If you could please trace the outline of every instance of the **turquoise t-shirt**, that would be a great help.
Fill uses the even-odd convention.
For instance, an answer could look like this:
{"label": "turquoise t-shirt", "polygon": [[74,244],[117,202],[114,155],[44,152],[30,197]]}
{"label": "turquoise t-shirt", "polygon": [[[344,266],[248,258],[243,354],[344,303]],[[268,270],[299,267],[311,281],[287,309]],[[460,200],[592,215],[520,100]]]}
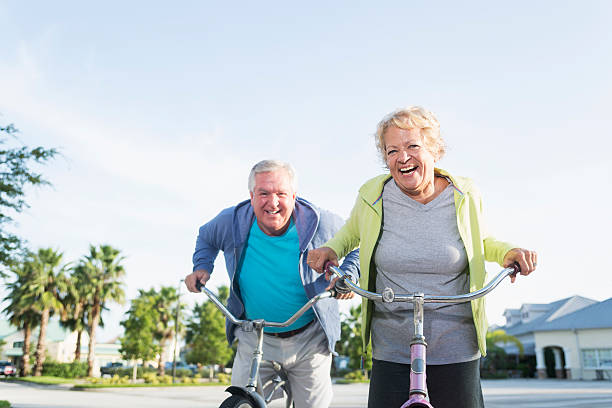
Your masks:
{"label": "turquoise t-shirt", "polygon": [[[262,319],[274,322],[284,322],[308,301],[299,272],[299,261],[300,255],[298,233],[292,218],[286,233],[280,236],[269,236],[262,232],[258,225],[256,220],[251,227],[239,271],[239,283],[241,296],[245,307],[247,319]],[[282,332],[296,329],[302,327],[314,318],[314,311],[310,309],[295,322],[286,328],[277,328],[269,327],[265,328],[265,332]]]}

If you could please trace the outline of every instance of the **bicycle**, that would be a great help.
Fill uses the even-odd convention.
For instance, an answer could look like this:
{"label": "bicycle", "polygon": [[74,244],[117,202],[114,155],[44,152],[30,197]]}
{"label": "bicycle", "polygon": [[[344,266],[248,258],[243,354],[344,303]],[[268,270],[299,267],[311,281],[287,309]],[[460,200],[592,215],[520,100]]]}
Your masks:
{"label": "bicycle", "polygon": [[198,283],[197,288],[206,294],[215,305],[231,322],[247,332],[255,331],[257,335],[257,343],[252,357],[249,378],[245,386],[230,386],[225,391],[232,394],[220,404],[220,408],[266,408],[268,403],[272,400],[275,393],[280,390],[285,394],[286,407],[290,408],[293,404],[292,396],[287,374],[280,363],[274,361],[270,362],[274,371],[275,375],[262,386],[262,392],[269,390],[266,395],[262,395],[257,392],[257,380],[263,355],[263,327],[287,327],[293,323],[318,301],[325,298],[336,297],[338,291],[334,288],[318,294],[301,307],[294,315],[284,322],[271,322],[260,319],[253,320],[236,318],[208,288]]}
{"label": "bicycle", "polygon": [[406,294],[395,294],[391,288],[385,288],[382,293],[371,292],[363,289],[353,283],[349,276],[328,262],[324,268],[325,272],[330,272],[339,278],[335,287],[347,288],[360,296],[370,300],[387,303],[398,302],[412,302],[414,306],[413,316],[414,326],[414,336],[410,343],[411,361],[409,399],[399,408],[434,408],[429,401],[426,380],[426,349],[427,345],[423,333],[423,321],[424,317],[423,308],[424,303],[463,303],[483,297],[497,287],[502,280],[508,276],[514,276],[521,271],[517,263],[504,269],[482,289],[465,294],[452,296],[440,296],[426,295],[422,293]]}

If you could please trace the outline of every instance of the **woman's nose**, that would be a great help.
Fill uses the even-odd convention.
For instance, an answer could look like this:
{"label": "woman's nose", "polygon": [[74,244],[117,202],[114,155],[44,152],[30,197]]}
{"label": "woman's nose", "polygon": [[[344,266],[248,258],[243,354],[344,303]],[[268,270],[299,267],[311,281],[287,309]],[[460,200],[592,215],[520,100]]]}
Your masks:
{"label": "woman's nose", "polygon": [[400,151],[399,154],[399,159],[403,162],[405,162],[409,160],[410,159],[410,155],[405,151]]}

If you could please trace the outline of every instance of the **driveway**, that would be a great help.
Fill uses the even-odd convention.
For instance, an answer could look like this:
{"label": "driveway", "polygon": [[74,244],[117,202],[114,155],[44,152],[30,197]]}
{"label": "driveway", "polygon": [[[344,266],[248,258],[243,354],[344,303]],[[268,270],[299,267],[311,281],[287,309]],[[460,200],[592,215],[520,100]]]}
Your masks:
{"label": "driveway", "polygon": [[[217,408],[226,395],[222,386],[200,387],[153,388],[122,388],[75,391],[59,386],[50,387],[22,383],[0,382],[0,399],[8,400],[14,408],[168,408]],[[594,381],[541,380],[483,380],[483,389],[487,408],[553,408],[571,407],[608,408],[612,407],[612,382]],[[355,408],[366,407],[368,384],[356,384],[344,385],[334,384],[334,398],[330,408]],[[283,405],[273,404],[275,408]]]}

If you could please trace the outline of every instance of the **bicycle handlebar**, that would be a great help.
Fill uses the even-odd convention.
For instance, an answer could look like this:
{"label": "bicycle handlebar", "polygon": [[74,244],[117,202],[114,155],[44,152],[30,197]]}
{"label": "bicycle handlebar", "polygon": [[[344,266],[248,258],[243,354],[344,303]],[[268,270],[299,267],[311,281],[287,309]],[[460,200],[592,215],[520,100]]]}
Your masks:
{"label": "bicycle handlebar", "polygon": [[521,271],[519,266],[516,262],[511,266],[502,270],[499,274],[484,287],[476,291],[465,294],[450,296],[428,295],[422,293],[406,294],[395,294],[391,288],[387,288],[381,293],[371,292],[363,289],[352,282],[349,275],[328,262],[323,269],[326,271],[330,271],[347,285],[352,291],[361,296],[370,300],[388,303],[395,302],[412,302],[417,298],[422,298],[424,303],[462,303],[477,299],[486,295],[499,285],[502,280],[508,276],[514,276]]}
{"label": "bicycle handlebar", "polygon": [[197,282],[196,286],[200,291],[205,293],[209,298],[226,317],[234,324],[241,326],[247,323],[257,321],[263,327],[286,327],[292,324],[308,310],[313,305],[321,299],[328,298],[336,296],[336,292],[333,288],[315,296],[305,304],[292,316],[286,321],[281,323],[277,322],[270,322],[262,319],[252,320],[239,319],[232,314],[226,307],[209,289]]}

